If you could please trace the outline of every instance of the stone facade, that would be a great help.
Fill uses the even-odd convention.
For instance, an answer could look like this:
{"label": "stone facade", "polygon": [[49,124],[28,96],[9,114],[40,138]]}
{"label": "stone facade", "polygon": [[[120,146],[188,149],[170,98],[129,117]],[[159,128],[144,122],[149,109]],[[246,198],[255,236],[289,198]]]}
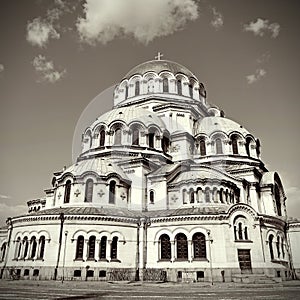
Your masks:
{"label": "stone facade", "polygon": [[191,71],[177,63],[163,60],[155,60],[138,65],[129,72],[115,89],[113,109],[99,117],[82,134],[82,152],[74,165],[54,173],[52,187],[46,190],[45,198],[28,201],[28,215],[7,218],[7,227],[0,230],[1,258],[0,256],[1,278],[92,280],[217,281],[240,281],[246,278],[274,277],[286,280],[293,278],[300,269],[299,244],[299,222],[288,222],[286,212],[286,196],[278,173],[268,171],[260,157],[260,141],[239,124],[225,117],[224,112],[208,103],[204,86]]}

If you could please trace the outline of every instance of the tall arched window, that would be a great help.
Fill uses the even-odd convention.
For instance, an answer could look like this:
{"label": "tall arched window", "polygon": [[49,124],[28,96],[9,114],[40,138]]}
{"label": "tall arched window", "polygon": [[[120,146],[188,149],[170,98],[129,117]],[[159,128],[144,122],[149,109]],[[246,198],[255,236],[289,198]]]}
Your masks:
{"label": "tall arched window", "polygon": [[36,237],[34,235],[31,239],[30,244],[31,242],[31,256],[30,254],[31,259],[34,259],[36,255],[37,245]]}
{"label": "tall arched window", "polygon": [[132,145],[139,145],[139,129],[136,127],[134,127],[132,133]]}
{"label": "tall arched window", "polygon": [[108,237],[104,236],[101,238],[100,245],[100,259],[106,259],[106,252],[107,242],[107,238]]}
{"label": "tall arched window", "polygon": [[164,136],[163,135],[162,142],[162,148],[164,153],[167,153],[169,146],[169,141],[168,137]]}
{"label": "tall arched window", "polygon": [[160,259],[167,259],[167,260],[171,259],[171,245],[169,236],[166,234],[164,234],[160,236]]}
{"label": "tall arched window", "polygon": [[193,247],[194,257],[196,259],[206,258],[206,244],[205,235],[202,233],[195,233],[192,238]]}
{"label": "tall arched window", "polygon": [[109,185],[109,203],[111,204],[115,204],[115,200],[116,188],[116,183],[115,181],[111,181]]}
{"label": "tall arched window", "polygon": [[65,192],[64,199],[64,203],[69,203],[70,201],[70,196],[71,186],[71,182],[72,181],[68,180],[65,185]]}
{"label": "tall arched window", "polygon": [[258,138],[256,141],[256,152],[258,158],[260,155],[260,141]]}
{"label": "tall arched window", "polygon": [[151,190],[149,195],[150,197],[150,203],[152,203],[153,205],[154,201],[154,192],[155,191]]}
{"label": "tall arched window", "polygon": [[137,81],[135,83],[135,96],[138,96],[140,93],[140,83],[141,82]]}
{"label": "tall arched window", "polygon": [[176,236],[176,245],[177,255],[177,259],[187,259],[188,257],[188,248],[187,237],[182,233],[178,233]]}
{"label": "tall arched window", "polygon": [[113,237],[111,244],[111,258],[112,260],[117,259],[117,255],[118,243],[118,237]]}
{"label": "tall arched window", "polygon": [[95,236],[91,236],[89,239],[88,244],[88,259],[94,259],[95,257],[95,248],[96,238]]}
{"label": "tall arched window", "polygon": [[200,141],[200,154],[201,156],[205,156],[206,154],[206,146],[205,141],[206,140],[202,139]]}
{"label": "tall arched window", "polygon": [[21,253],[22,243],[21,244],[21,239],[19,236],[16,241],[15,252],[15,259],[19,258]]}
{"label": "tall arched window", "polygon": [[268,240],[269,244],[269,248],[271,260],[275,259],[274,258],[273,245],[273,240],[274,236],[272,235],[270,235]]}
{"label": "tall arched window", "polygon": [[163,78],[163,91],[164,93],[167,92],[165,93],[169,92],[168,78]]}
{"label": "tall arched window", "polygon": [[195,202],[195,198],[193,189],[190,189],[189,193],[190,195],[190,203],[194,203]]}
{"label": "tall arched window", "polygon": [[116,128],[115,132],[114,133],[114,145],[121,145],[121,128]]}
{"label": "tall arched window", "polygon": [[278,235],[277,238],[276,244],[277,254],[278,258],[280,258],[280,253],[281,255],[280,250],[280,238]]}
{"label": "tall arched window", "polygon": [[92,202],[93,194],[93,181],[92,179],[88,179],[86,182],[85,195],[85,202]]}
{"label": "tall arched window", "polygon": [[45,244],[45,236],[41,236],[39,240],[39,258],[42,259],[44,258]]}
{"label": "tall arched window", "polygon": [[182,82],[179,78],[179,80],[177,80],[177,91],[178,95],[182,95]]}
{"label": "tall arched window", "polygon": [[284,240],[282,236],[281,241],[281,245],[282,255],[283,259],[285,257],[284,244]]}
{"label": "tall arched window", "polygon": [[29,242],[27,237],[24,237],[23,242],[24,251],[23,253],[23,257],[26,258],[28,254]]}
{"label": "tall arched window", "polygon": [[238,154],[238,145],[237,138],[236,136],[232,136],[231,139],[232,146],[232,150],[233,154]]}
{"label": "tall arched window", "polygon": [[105,144],[105,131],[103,128],[100,132],[100,147],[103,147]]}
{"label": "tall arched window", "polygon": [[1,247],[1,261],[4,261],[6,252],[7,244],[8,243],[4,242]]}
{"label": "tall arched window", "polygon": [[247,156],[250,157],[250,147],[251,139],[252,138],[248,137],[246,139],[246,144],[245,144]]}
{"label": "tall arched window", "polygon": [[210,202],[210,192],[209,188],[206,188],[205,191],[205,202],[208,203]]}
{"label": "tall arched window", "polygon": [[125,99],[129,98],[128,97],[128,85],[126,85],[125,88]]}
{"label": "tall arched window", "polygon": [[219,198],[221,203],[224,203],[223,196],[223,188],[221,188],[219,194]]}
{"label": "tall arched window", "polygon": [[81,234],[80,237],[79,235],[77,239],[76,252],[75,259],[83,259],[83,254],[84,242],[84,238]]}
{"label": "tall arched window", "polygon": [[192,84],[189,84],[189,94],[192,99],[193,97],[193,88]]}
{"label": "tall arched window", "polygon": [[222,143],[221,139],[219,138],[218,137],[215,141],[216,145],[216,154],[223,154]]}
{"label": "tall arched window", "polygon": [[275,200],[277,211],[278,216],[282,216],[281,206],[280,195],[279,188],[277,184],[275,184]]}
{"label": "tall arched window", "polygon": [[150,132],[148,135],[148,140],[149,148],[154,148],[154,134],[155,136],[154,132]]}

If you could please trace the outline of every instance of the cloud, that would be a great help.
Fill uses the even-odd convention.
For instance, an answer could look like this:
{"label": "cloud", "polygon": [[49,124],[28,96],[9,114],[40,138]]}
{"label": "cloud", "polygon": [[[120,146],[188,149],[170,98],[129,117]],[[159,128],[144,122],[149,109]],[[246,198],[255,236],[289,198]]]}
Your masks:
{"label": "cloud", "polygon": [[269,20],[265,19],[258,18],[255,22],[253,21],[248,24],[244,24],[243,26],[243,30],[246,31],[253,32],[255,36],[264,36],[266,32],[267,32],[271,33],[271,37],[274,38],[276,38],[279,34],[280,29],[280,25],[277,23],[270,23]]}
{"label": "cloud", "polygon": [[10,199],[11,197],[11,196],[0,194],[0,198],[3,199]]}
{"label": "cloud", "polygon": [[4,69],[5,69],[3,64],[0,64],[0,73],[4,71]]}
{"label": "cloud", "polygon": [[255,73],[250,75],[246,76],[247,82],[248,84],[252,84],[258,81],[264,77],[266,75],[266,71],[264,69],[260,68],[256,70]]}
{"label": "cloud", "polygon": [[263,54],[255,61],[259,64],[262,64],[268,62],[270,60],[271,56],[272,55],[268,52],[267,52]]}
{"label": "cloud", "polygon": [[171,34],[183,28],[188,21],[192,21],[198,18],[198,6],[194,0],[152,0],[151,2],[144,0],[89,0],[85,0],[84,7],[84,17],[78,18],[76,26],[80,37],[80,40],[94,46],[98,41],[104,44],[119,36],[132,36],[142,43],[147,44],[157,37],[166,36]]}
{"label": "cloud", "polygon": [[27,34],[26,38],[28,42],[34,46],[45,47],[48,42],[50,38],[55,39],[59,39],[60,35],[49,21],[45,20],[43,20],[40,17],[36,18],[27,24]]}
{"label": "cloud", "polygon": [[51,83],[54,83],[59,80],[65,75],[66,71],[67,70],[59,71],[55,70],[54,67],[53,61],[47,61],[44,55],[38,55],[33,59],[32,63],[37,73],[41,76],[41,80],[38,81],[47,81]]}
{"label": "cloud", "polygon": [[217,30],[219,30],[224,24],[224,20],[223,15],[219,12],[217,11],[215,7],[211,7],[212,12],[213,14],[213,18],[211,22],[210,21],[211,26],[212,26]]}
{"label": "cloud", "polygon": [[6,225],[5,224],[5,222],[8,217],[14,217],[20,215],[24,215],[27,213],[28,209],[27,205],[12,205],[14,204],[9,205],[5,203],[0,203],[0,226]]}

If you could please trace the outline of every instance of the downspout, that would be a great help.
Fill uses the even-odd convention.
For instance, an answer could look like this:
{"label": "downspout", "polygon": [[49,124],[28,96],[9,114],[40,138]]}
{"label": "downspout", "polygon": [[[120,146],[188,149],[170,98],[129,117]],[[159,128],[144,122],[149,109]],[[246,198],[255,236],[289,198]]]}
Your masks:
{"label": "downspout", "polygon": [[54,280],[58,279],[57,278],[57,275],[59,263],[61,250],[62,242],[63,226],[65,218],[64,217],[64,213],[60,213],[59,215],[60,223],[60,228],[59,241],[59,245],[57,259],[56,266],[54,272]]}
{"label": "downspout", "polygon": [[143,253],[143,269],[146,269],[147,261],[147,231],[148,228],[151,224],[151,222],[149,218],[145,218],[143,226],[144,232],[144,239],[143,244],[144,242]]}
{"label": "downspout", "polygon": [[7,245],[4,261],[4,264],[1,270],[0,277],[0,279],[2,279],[4,271],[6,267],[7,263],[8,255],[10,247],[11,235],[12,235],[13,225],[11,217],[8,217],[6,222],[8,226],[9,233]]}
{"label": "downspout", "polygon": [[139,281],[139,269],[140,253],[139,249],[140,237],[140,231],[139,233],[141,224],[140,218],[139,217],[137,224],[136,222],[137,226],[137,237],[136,241],[137,239],[136,250],[136,268],[135,281]]}

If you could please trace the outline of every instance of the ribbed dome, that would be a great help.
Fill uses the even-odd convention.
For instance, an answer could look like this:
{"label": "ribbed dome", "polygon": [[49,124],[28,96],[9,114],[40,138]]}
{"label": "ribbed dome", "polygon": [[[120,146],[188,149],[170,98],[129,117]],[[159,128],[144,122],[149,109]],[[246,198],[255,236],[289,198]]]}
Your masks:
{"label": "ribbed dome", "polygon": [[174,74],[175,75],[178,73],[182,73],[188,76],[188,77],[192,77],[196,78],[196,77],[190,70],[183,66],[175,62],[170,61],[166,60],[152,60],[138,65],[129,71],[125,76],[125,78],[129,78],[134,75],[137,74],[143,75],[147,72],[152,71],[158,74],[163,71],[168,71]]}
{"label": "ribbed dome", "polygon": [[153,113],[145,109],[139,108],[132,106],[128,107],[123,107],[114,109],[104,114],[97,119],[92,126],[93,127],[100,123],[104,123],[108,126],[113,122],[118,120],[124,122],[128,125],[135,121],[142,123],[147,127],[151,125],[155,125],[162,129],[162,130],[166,128],[164,122],[157,116]]}
{"label": "ribbed dome", "polygon": [[251,134],[244,127],[237,123],[236,122],[224,117],[215,116],[211,116],[209,117],[205,117],[200,123],[198,130],[198,134],[203,133],[209,136],[213,133],[219,131],[226,133],[227,135],[231,133],[232,132],[238,132],[245,136],[249,134]]}

